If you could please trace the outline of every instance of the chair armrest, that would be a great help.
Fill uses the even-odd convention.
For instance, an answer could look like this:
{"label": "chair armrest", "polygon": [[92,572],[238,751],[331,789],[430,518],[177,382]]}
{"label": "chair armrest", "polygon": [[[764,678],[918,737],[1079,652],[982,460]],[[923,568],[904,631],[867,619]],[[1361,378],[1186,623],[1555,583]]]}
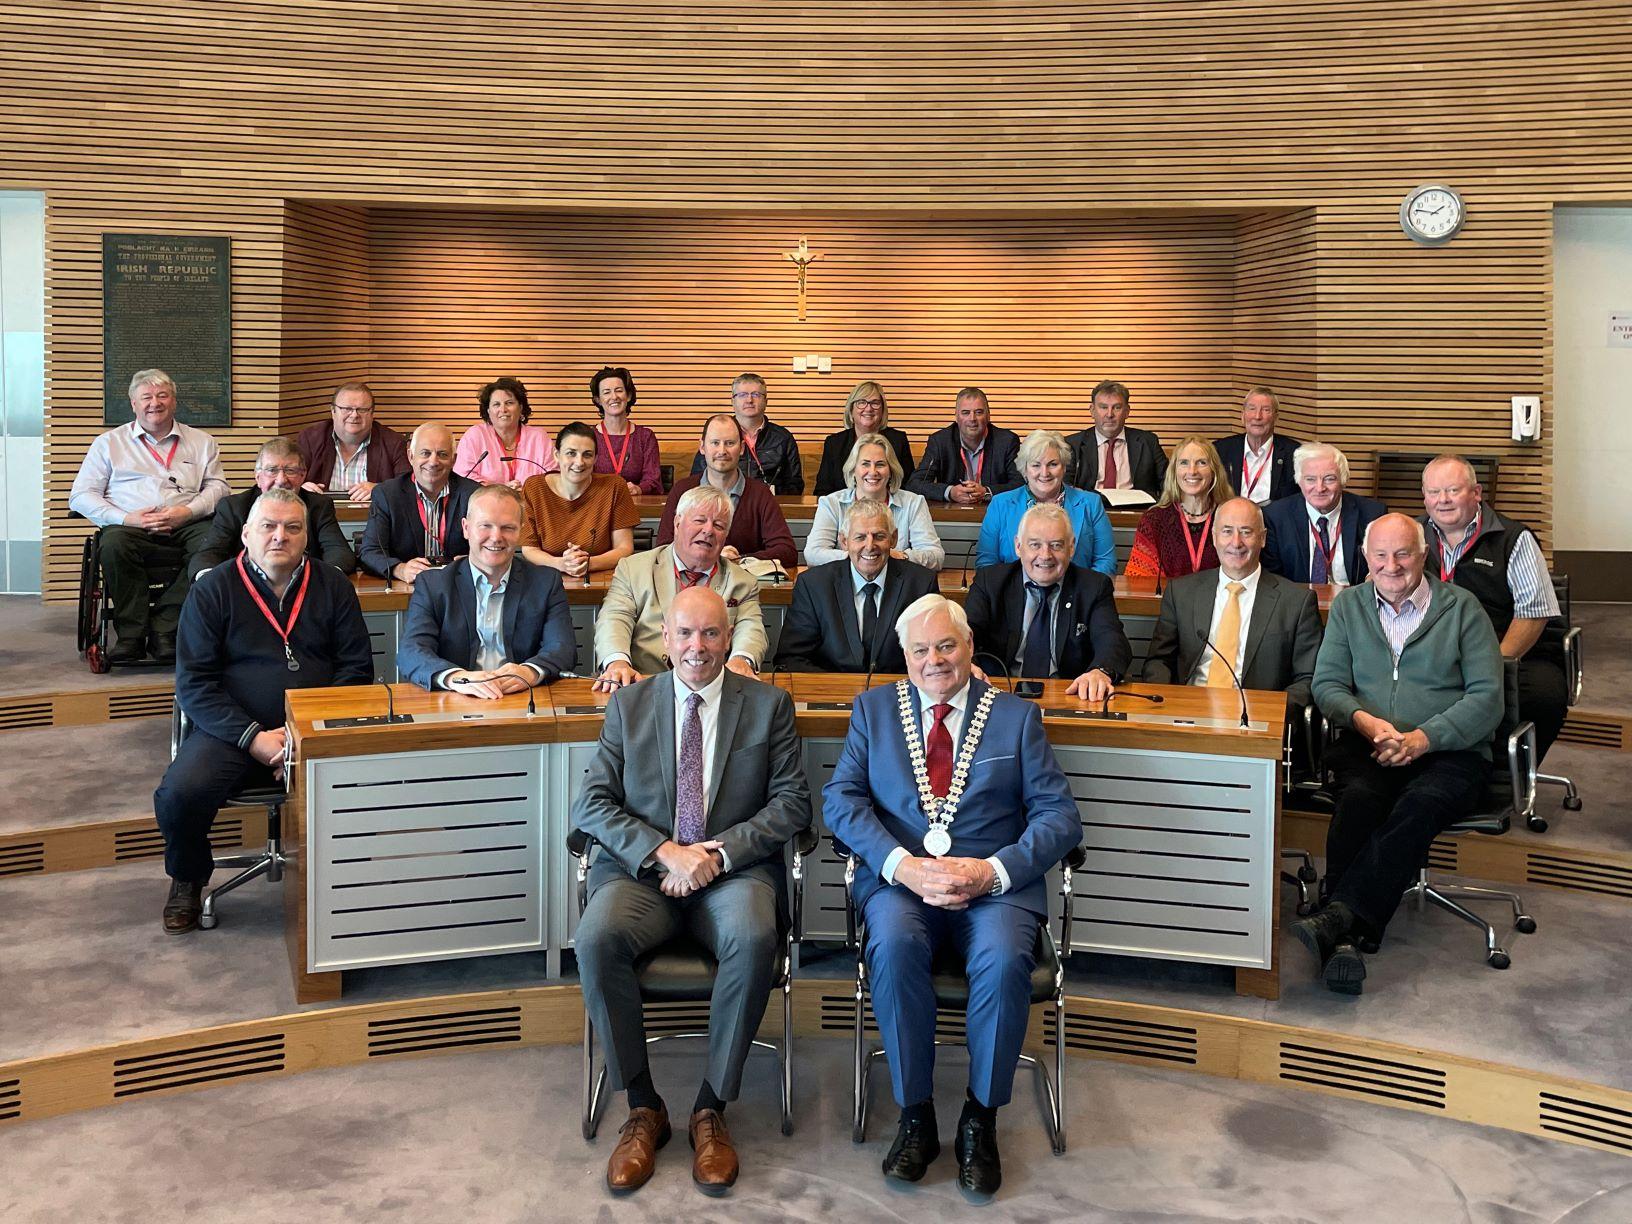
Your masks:
{"label": "chair armrest", "polygon": [[587,905],[587,880],[595,839],[583,831],[575,829],[569,832],[566,841],[568,852],[576,859],[575,872],[575,888],[579,918],[581,918]]}
{"label": "chair armrest", "polygon": [[173,763],[177,755],[182,742],[186,737],[190,724],[180,705],[179,698],[173,698],[170,725],[170,759]]}
{"label": "chair armrest", "polygon": [[1578,703],[1582,692],[1584,676],[1584,660],[1582,644],[1582,628],[1574,627],[1566,632],[1563,642],[1567,683],[1567,705],[1573,707]]}
{"label": "chair armrest", "polygon": [[1335,730],[1312,701],[1309,705],[1302,707],[1305,743],[1312,774],[1317,785],[1323,785],[1325,781],[1324,759],[1326,747],[1332,742]]}
{"label": "chair armrest", "polygon": [[794,839],[793,843],[796,853],[806,857],[812,854],[819,846],[820,834],[813,825],[799,832]]}
{"label": "chair armrest", "polygon": [[1086,849],[1079,845],[1067,852],[1063,860],[1064,865],[1073,870],[1081,869],[1086,861]]}
{"label": "chair armrest", "polygon": [[1074,909],[1074,891],[1073,874],[1075,870],[1082,868],[1086,860],[1086,850],[1080,845],[1067,852],[1060,865],[1062,873],[1061,888],[1062,906],[1061,930],[1058,950],[1062,958],[1070,954]]}
{"label": "chair armrest", "polygon": [[1535,727],[1533,722],[1525,721],[1518,724],[1507,738],[1507,762],[1513,810],[1518,817],[1527,821],[1534,812],[1537,787],[1538,758]]}
{"label": "chair armrest", "polygon": [[583,857],[588,855],[594,843],[594,838],[583,830],[573,829],[567,835],[566,843],[568,851],[576,857]]}

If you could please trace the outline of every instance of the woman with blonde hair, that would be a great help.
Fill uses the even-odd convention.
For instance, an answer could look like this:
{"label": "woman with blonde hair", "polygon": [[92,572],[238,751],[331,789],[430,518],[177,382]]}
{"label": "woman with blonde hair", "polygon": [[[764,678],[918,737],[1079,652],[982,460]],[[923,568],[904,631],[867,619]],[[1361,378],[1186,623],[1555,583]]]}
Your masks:
{"label": "woman with blonde hair", "polygon": [[1235,495],[1213,443],[1199,434],[1183,438],[1174,448],[1159,502],[1141,517],[1125,571],[1128,577],[1176,577],[1220,566],[1210,533],[1215,509]]}
{"label": "woman with blonde hair", "polygon": [[842,469],[846,488],[820,497],[804,553],[807,566],[814,566],[848,556],[838,532],[846,510],[858,498],[872,499],[889,505],[898,538],[893,555],[938,571],[944,565],[944,553],[924,496],[901,488],[904,477],[902,466],[884,434],[864,433],[857,438]]}
{"label": "woman with blonde hair", "polygon": [[880,383],[870,380],[859,383],[851,392],[844,408],[844,429],[825,438],[814,491],[818,497],[845,489],[844,465],[852,453],[856,441],[861,435],[881,434],[890,445],[903,472],[902,482],[913,473],[914,463],[909,440],[903,431],[888,426],[887,399]]}

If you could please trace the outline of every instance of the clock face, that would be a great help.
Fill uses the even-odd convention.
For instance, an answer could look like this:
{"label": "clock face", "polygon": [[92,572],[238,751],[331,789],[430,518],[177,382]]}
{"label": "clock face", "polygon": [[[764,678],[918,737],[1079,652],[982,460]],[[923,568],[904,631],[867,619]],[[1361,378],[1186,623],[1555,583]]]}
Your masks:
{"label": "clock face", "polygon": [[1441,187],[1425,187],[1412,194],[1403,210],[1407,231],[1420,241],[1441,242],[1449,240],[1460,228],[1463,218],[1463,208],[1460,198],[1451,190]]}

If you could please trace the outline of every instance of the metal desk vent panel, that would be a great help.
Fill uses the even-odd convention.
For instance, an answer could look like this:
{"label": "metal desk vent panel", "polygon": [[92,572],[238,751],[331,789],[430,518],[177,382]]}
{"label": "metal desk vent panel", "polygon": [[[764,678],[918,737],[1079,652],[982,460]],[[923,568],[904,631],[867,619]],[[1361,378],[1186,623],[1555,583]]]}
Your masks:
{"label": "metal desk vent panel", "polygon": [[20,1081],[16,1079],[0,1081],[0,1121],[18,1119],[22,1113],[22,1097]]}
{"label": "metal desk vent panel", "polygon": [[282,1032],[252,1038],[192,1047],[114,1060],[114,1098],[135,1096],[170,1089],[236,1080],[283,1071],[285,1064],[285,1040]]}
{"label": "metal desk vent panel", "polygon": [[521,1009],[519,1005],[438,1012],[373,1020],[368,1023],[367,1049],[369,1058],[473,1048],[498,1044],[518,1044],[521,1039]]}
{"label": "metal desk vent panel", "polygon": [[[1270,955],[1269,900],[1278,849],[1273,846],[1275,763],[1254,759],[1186,754],[1158,754],[1092,747],[1056,747],[1056,756],[1066,773],[1082,820],[1087,861],[1073,876],[1074,906],[1073,950],[1178,959],[1233,966],[1267,968]],[[1059,876],[1054,872],[1050,885],[1057,917]]]}
{"label": "metal desk vent panel", "polygon": [[1446,1072],[1439,1068],[1364,1055],[1341,1049],[1284,1041],[1279,1043],[1279,1074],[1281,1079],[1372,1097],[1404,1102],[1438,1110],[1445,1109],[1447,1095]]}
{"label": "metal desk vent panel", "polygon": [[396,663],[399,633],[399,614],[395,612],[374,612],[364,614],[365,625],[369,633],[375,675],[377,679],[395,682],[398,678]]}
{"label": "metal desk vent panel", "polygon": [[1632,1112],[1576,1097],[1541,1090],[1539,1094],[1539,1125],[1543,1132],[1563,1135],[1599,1147],[1624,1153],[1632,1153]]}
{"label": "metal desk vent panel", "polygon": [[1530,851],[1526,856],[1526,882],[1603,895],[1632,898],[1632,870],[1616,863],[1596,860],[1591,857],[1553,851]]}
{"label": "metal desk vent panel", "polygon": [[45,866],[45,850],[43,841],[32,841],[0,847],[0,877],[5,877],[44,872]]}
{"label": "metal desk vent panel", "polygon": [[[1065,1015],[1065,1041],[1067,1049],[1087,1051],[1155,1065],[1195,1065],[1198,1060],[1198,1034],[1194,1027],[1165,1024],[1130,1018],[1104,1015],[1067,1008]],[[1056,1040],[1053,1010],[1049,1007],[1043,1014],[1045,1044],[1052,1046]]]}
{"label": "metal desk vent panel", "polygon": [[811,942],[842,942],[846,936],[844,884],[844,863],[833,850],[822,816],[822,789],[829,780],[843,749],[841,740],[808,739],[803,742],[804,767],[811,795],[816,829],[822,834],[815,852],[806,863],[806,898],[803,938]]}
{"label": "metal desk vent panel", "polygon": [[542,753],[536,745],[311,762],[312,843],[308,879],[311,914],[309,964],[314,971],[542,949],[544,940],[540,798],[545,794]]}

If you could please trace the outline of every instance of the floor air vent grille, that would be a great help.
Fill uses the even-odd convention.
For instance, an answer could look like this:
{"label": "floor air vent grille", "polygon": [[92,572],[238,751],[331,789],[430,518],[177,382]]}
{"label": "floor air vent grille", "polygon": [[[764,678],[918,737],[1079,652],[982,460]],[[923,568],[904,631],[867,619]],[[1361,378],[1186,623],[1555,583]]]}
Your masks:
{"label": "floor air vent grille", "polygon": [[16,1079],[0,1081],[0,1121],[19,1119],[22,1112],[22,1098],[20,1081]]}
{"label": "floor air vent grille", "polygon": [[1368,1056],[1339,1049],[1281,1041],[1279,1048],[1279,1073],[1281,1079],[1369,1096],[1410,1103],[1442,1111],[1446,1102],[1446,1072],[1435,1067]]}
{"label": "floor air vent grille", "polygon": [[510,1006],[397,1017],[369,1021],[367,1038],[369,1058],[476,1047],[497,1044],[515,1044],[521,1041],[521,1007]]}
{"label": "floor air vent grille", "polygon": [[45,849],[43,840],[9,845],[0,848],[0,877],[4,877],[43,872],[45,867]]}
{"label": "floor air vent grille", "polygon": [[1539,1123],[1544,1132],[1560,1134],[1598,1146],[1632,1154],[1632,1111],[1544,1091],[1539,1094]]}
{"label": "floor air vent grille", "polygon": [[1531,851],[1526,856],[1526,882],[1579,891],[1621,897],[1632,897],[1632,869],[1617,864],[1552,852]]}
{"label": "floor air vent grille", "polygon": [[41,701],[26,701],[0,704],[0,730],[19,730],[48,727],[54,724],[53,702],[49,699]]}
{"label": "floor air vent grille", "polygon": [[189,1086],[229,1081],[283,1071],[285,1063],[285,1035],[280,1032],[253,1038],[173,1050],[114,1060],[114,1095],[116,1099]]}
{"label": "floor air vent grille", "polygon": [[1437,838],[1431,843],[1428,859],[1428,866],[1432,869],[1455,873],[1458,869],[1459,857],[1457,842],[1451,839]]}
{"label": "floor air vent grille", "polygon": [[108,701],[108,717],[110,721],[170,715],[174,702],[174,692],[110,695]]}
{"label": "floor air vent grille", "polygon": [[[1065,1041],[1067,1050],[1084,1050],[1158,1064],[1196,1065],[1198,1058],[1198,1036],[1196,1028],[1069,1010],[1065,1013]],[[1044,1035],[1046,1043],[1052,1045],[1055,1039],[1053,1010],[1044,1009]]]}

